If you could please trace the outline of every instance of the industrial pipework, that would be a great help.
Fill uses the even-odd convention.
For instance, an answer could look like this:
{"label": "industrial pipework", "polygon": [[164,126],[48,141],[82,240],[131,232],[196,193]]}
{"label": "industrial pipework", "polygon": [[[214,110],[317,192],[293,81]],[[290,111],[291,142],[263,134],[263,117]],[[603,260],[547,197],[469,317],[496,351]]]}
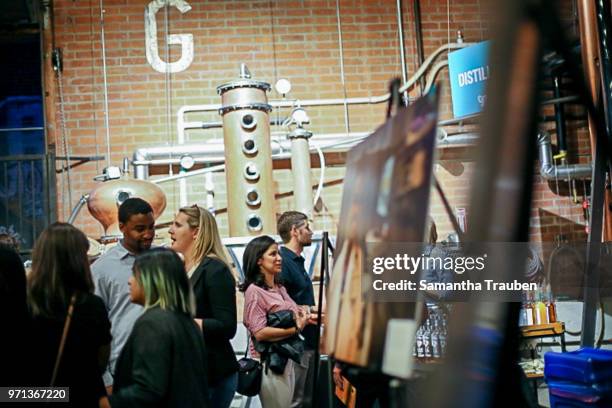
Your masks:
{"label": "industrial pipework", "polygon": [[226,178],[230,236],[251,236],[263,234],[274,234],[276,230],[274,207],[273,170],[270,134],[269,113],[272,108],[268,103],[266,92],[270,90],[269,83],[252,80],[246,64],[241,64],[240,79],[218,86],[217,91],[222,98],[222,105],[219,112],[223,119],[224,146],[226,169]]}
{"label": "industrial pipework", "polygon": [[538,145],[540,165],[540,175],[546,180],[552,180],[557,179],[564,180],[573,178],[576,179],[583,179],[590,178],[592,174],[592,164],[577,164],[558,166],[554,164],[551,145],[550,135],[546,132],[540,132],[538,135]]}

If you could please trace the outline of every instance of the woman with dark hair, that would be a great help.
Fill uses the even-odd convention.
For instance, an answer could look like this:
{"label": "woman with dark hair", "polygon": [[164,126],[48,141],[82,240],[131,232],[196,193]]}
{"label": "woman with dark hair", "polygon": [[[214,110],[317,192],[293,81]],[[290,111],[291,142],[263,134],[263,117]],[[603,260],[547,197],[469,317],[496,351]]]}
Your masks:
{"label": "woman with dark hair", "polygon": [[207,353],[207,372],[209,384],[210,405],[216,408],[227,408],[231,405],[237,386],[237,374],[238,366],[230,340],[235,336],[237,326],[236,305],[236,283],[229,266],[219,234],[215,217],[204,208],[195,205],[180,208],[169,231],[172,242],[172,249],[183,254],[188,277],[194,293],[196,305],[195,313],[196,321],[203,332]]}
{"label": "woman with dark hair", "polygon": [[192,296],[183,263],[176,253],[168,249],[158,248],[143,253],[136,258],[133,269],[133,275],[129,280],[131,302],[144,306],[144,312],[135,323],[133,330],[119,357],[116,368],[113,392],[109,399],[103,398],[100,402],[101,407],[136,407],[159,407],[204,408],[209,407],[205,361],[205,349],[202,334],[193,319]]}
{"label": "woman with dark hair", "polygon": [[[30,371],[33,378],[32,385],[49,386],[55,373],[54,386],[70,387],[70,402],[60,406],[89,407],[97,406],[99,398],[106,394],[101,375],[108,360],[110,337],[110,324],[106,310],[101,299],[93,294],[94,287],[89,267],[87,252],[89,244],[85,235],[70,224],[62,223],[54,223],[43,231],[34,245],[32,271],[28,278],[28,301],[32,317],[31,351],[33,355],[33,362]],[[59,353],[60,345],[68,320],[69,322],[64,344],[63,353]],[[71,319],[66,320],[71,310]]]}
{"label": "woman with dark hair", "polygon": [[28,337],[29,320],[26,297],[26,276],[22,260],[12,245],[0,243],[0,283],[0,306],[1,320],[6,330],[5,345],[0,353],[0,359],[3,363],[0,372],[0,386],[7,386],[21,384],[25,384],[24,372],[25,366],[23,359],[28,351],[24,345]]}
{"label": "woman with dark hair", "polygon": [[[251,336],[258,342],[276,342],[288,339],[299,334],[306,324],[308,317],[304,312],[289,296],[286,290],[279,282],[279,275],[281,271],[282,260],[277,243],[270,236],[261,236],[250,241],[245,250],[243,257],[243,270],[246,278],[240,288],[245,294],[244,314],[243,321]],[[264,368],[262,382],[259,397],[264,408],[285,408],[291,405],[295,382],[293,364],[293,360],[288,360],[282,374],[277,374],[270,370]],[[295,321],[294,327],[288,328],[268,327],[268,314],[284,310],[289,310],[293,312]],[[249,352],[255,358],[262,358],[251,342]]]}

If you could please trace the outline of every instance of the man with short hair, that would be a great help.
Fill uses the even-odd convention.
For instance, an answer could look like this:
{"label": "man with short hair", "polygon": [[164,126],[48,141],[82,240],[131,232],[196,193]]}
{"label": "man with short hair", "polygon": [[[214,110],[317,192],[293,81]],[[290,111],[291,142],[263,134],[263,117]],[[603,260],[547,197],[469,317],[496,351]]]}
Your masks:
{"label": "man with short hair", "polygon": [[132,330],[134,324],[142,312],[142,306],[130,302],[128,279],[132,274],[132,268],[136,256],[142,252],[150,249],[155,233],[155,221],[152,208],[147,202],[139,198],[129,198],[122,203],[118,211],[119,227],[123,237],[118,244],[107,251],[93,264],[91,269],[95,287],[95,294],[101,297],[107,309],[111,323],[111,332],[112,336],[111,351],[108,367],[104,373],[103,378],[108,391],[112,393],[112,387],[116,361]]}
{"label": "man with short hair", "polygon": [[[304,247],[312,245],[312,234],[307,216],[303,213],[295,211],[288,211],[280,215],[277,224],[277,230],[284,243],[280,250],[282,261],[281,279],[290,297],[299,305],[315,306],[314,292],[312,282],[305,268],[305,260],[302,254]],[[295,386],[293,399],[291,407],[310,407],[312,403],[312,396],[315,348],[319,346],[316,342],[316,325],[308,324],[302,332],[305,342],[305,349],[300,364],[294,364],[295,376]]]}

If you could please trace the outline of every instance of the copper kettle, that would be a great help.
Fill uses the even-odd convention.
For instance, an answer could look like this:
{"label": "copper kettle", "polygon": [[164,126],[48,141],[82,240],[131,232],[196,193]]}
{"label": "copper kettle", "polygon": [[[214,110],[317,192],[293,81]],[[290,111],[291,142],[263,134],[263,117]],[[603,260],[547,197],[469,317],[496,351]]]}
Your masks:
{"label": "copper kettle", "polygon": [[142,180],[122,178],[103,182],[90,192],[87,204],[90,213],[95,218],[103,225],[106,236],[117,236],[121,234],[119,229],[118,220],[118,207],[127,199],[133,197],[138,197],[148,202],[152,206],[154,218],[157,219],[163,212],[166,206],[166,196],[160,187],[150,182]]}

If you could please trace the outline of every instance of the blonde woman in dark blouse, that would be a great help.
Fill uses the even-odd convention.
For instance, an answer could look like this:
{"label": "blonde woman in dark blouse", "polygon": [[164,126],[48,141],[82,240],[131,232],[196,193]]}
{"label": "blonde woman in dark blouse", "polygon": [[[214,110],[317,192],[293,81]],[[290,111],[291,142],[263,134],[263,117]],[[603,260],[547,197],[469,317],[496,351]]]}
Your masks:
{"label": "blonde woman in dark blouse", "polygon": [[207,349],[207,358],[209,389],[211,406],[217,408],[229,408],[236,390],[238,365],[230,341],[235,335],[237,326],[236,307],[236,285],[223,248],[214,216],[204,208],[194,205],[181,208],[177,214],[169,231],[172,242],[172,249],[183,255],[187,272],[195,297],[196,305],[195,318],[203,333]]}

